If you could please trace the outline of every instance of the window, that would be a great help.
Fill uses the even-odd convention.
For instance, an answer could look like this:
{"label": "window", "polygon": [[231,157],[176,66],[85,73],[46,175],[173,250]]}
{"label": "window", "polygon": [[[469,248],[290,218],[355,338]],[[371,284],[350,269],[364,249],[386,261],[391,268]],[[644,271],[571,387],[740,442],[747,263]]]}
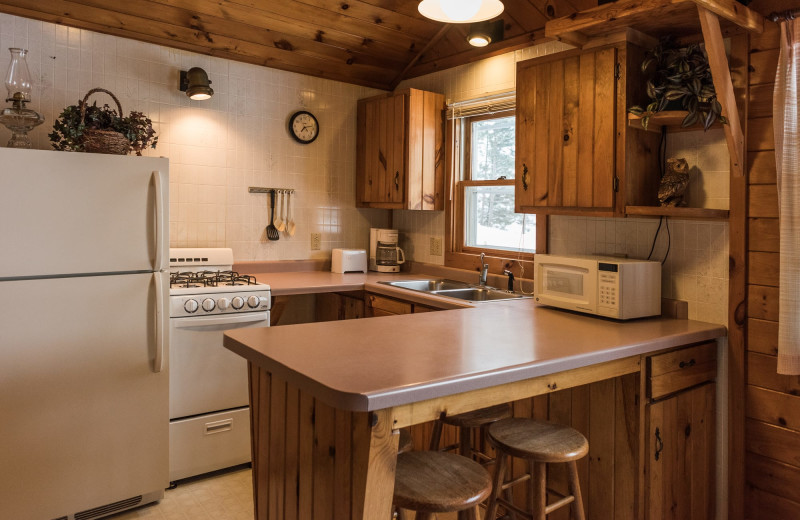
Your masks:
{"label": "window", "polygon": [[489,114],[453,117],[454,159],[455,201],[452,221],[454,225],[454,244],[457,250],[464,253],[495,252],[495,256],[516,257],[529,257],[536,250],[536,215],[514,213],[515,139],[515,118],[513,109]]}

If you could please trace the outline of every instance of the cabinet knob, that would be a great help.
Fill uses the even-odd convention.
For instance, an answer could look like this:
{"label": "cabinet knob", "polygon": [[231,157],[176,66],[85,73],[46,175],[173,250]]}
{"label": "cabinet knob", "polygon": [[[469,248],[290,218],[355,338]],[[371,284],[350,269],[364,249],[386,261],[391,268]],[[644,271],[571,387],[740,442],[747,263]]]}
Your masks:
{"label": "cabinet knob", "polygon": [[527,192],[529,183],[528,169],[527,165],[523,162],[523,171],[522,180],[523,190]]}

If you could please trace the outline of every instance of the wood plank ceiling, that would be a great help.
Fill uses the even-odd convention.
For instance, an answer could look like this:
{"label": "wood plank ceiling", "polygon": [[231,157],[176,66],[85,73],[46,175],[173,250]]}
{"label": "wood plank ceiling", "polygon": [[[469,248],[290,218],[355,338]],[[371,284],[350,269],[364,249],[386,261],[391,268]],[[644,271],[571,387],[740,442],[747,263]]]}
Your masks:
{"label": "wood plank ceiling", "polygon": [[254,64],[367,86],[390,90],[401,80],[452,67],[522,47],[544,39],[543,28],[546,21],[597,5],[597,0],[506,0],[502,18],[505,28],[505,40],[479,50],[466,43],[467,25],[447,25],[424,18],[417,11],[418,0],[0,0],[0,12],[66,25]]}

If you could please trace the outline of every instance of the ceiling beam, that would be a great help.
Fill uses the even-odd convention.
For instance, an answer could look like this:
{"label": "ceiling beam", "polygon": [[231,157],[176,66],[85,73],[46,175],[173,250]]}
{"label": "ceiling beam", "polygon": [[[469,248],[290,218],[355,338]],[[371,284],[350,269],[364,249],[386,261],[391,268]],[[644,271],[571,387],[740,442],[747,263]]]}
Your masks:
{"label": "ceiling beam", "polygon": [[395,78],[390,85],[390,90],[394,90],[405,77],[408,72],[419,60],[426,52],[436,44],[445,36],[452,26],[451,24],[445,24],[424,47],[406,66]]}

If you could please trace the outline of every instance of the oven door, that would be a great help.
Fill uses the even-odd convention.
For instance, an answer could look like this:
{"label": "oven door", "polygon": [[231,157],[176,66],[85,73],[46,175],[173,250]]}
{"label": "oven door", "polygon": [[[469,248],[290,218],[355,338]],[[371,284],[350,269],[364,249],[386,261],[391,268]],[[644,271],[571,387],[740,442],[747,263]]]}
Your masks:
{"label": "oven door", "polygon": [[249,405],[247,365],[246,360],[223,347],[223,331],[232,329],[269,326],[269,311],[238,314],[188,317],[174,317],[170,319],[170,371],[169,375],[170,395],[170,419],[181,418]]}

